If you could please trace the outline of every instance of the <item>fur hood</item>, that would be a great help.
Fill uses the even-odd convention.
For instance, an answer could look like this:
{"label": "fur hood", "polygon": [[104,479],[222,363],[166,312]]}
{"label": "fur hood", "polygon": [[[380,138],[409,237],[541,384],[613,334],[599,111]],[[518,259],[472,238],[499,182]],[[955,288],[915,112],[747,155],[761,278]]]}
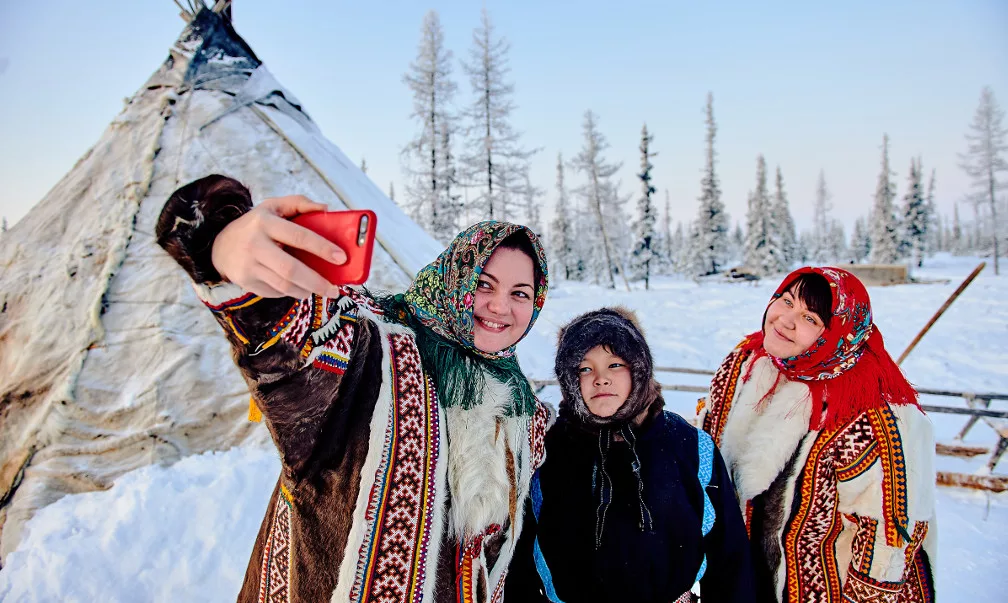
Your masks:
{"label": "fur hood", "polygon": [[[559,409],[559,415],[577,426],[594,431],[604,428],[618,429],[630,423],[660,395],[660,387],[653,377],[653,358],[636,316],[631,310],[619,306],[591,311],[575,318],[559,330],[555,372],[561,389],[562,399]],[[581,394],[578,373],[578,368],[586,353],[597,345],[605,345],[615,354],[621,357],[630,367],[633,385],[628,399],[618,411],[609,417],[600,417],[590,412]]]}

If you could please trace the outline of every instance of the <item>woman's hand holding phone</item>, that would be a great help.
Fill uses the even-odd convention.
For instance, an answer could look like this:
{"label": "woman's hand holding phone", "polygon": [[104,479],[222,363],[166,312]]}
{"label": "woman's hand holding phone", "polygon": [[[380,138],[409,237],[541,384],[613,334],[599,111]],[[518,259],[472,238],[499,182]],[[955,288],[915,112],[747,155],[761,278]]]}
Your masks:
{"label": "woman's hand holding phone", "polygon": [[214,240],[212,251],[212,263],[224,278],[246,290],[264,297],[291,297],[302,299],[314,294],[336,296],[336,283],[331,283],[291,254],[288,250],[302,250],[337,265],[345,264],[348,256],[342,248],[311,230],[290,221],[292,217],[310,212],[325,211],[327,207],[300,195],[267,199],[225,227]]}

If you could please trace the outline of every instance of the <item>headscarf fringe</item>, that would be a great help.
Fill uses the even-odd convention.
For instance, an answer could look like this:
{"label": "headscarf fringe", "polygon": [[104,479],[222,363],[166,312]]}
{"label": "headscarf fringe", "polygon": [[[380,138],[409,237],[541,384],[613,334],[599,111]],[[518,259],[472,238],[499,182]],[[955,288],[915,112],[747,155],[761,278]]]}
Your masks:
{"label": "headscarf fringe", "polygon": [[[776,381],[756,406],[762,405],[771,398],[778,386],[782,377],[805,384],[809,387],[812,406],[809,429],[832,431],[840,428],[867,411],[884,407],[887,403],[896,406],[909,405],[920,407],[916,391],[885,349],[883,337],[876,326],[867,341],[865,349],[854,366],[831,379],[813,380],[796,379],[778,366],[779,373]],[[754,355],[743,375],[743,382],[749,381],[757,359],[768,355],[763,347],[763,332],[756,332],[747,336],[740,345],[743,352]]]}

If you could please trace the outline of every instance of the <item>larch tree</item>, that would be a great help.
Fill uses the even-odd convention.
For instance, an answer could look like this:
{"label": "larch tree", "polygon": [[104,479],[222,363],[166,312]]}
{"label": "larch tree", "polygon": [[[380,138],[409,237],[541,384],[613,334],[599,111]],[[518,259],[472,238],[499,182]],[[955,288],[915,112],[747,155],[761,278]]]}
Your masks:
{"label": "larch tree", "polygon": [[[607,226],[615,227],[619,225],[621,199],[613,178],[620,168],[621,164],[608,162],[603,154],[610,146],[603,134],[598,130],[596,116],[589,110],[585,113],[583,125],[584,140],[582,149],[572,161],[573,168],[585,177],[586,182],[575,191],[581,195],[595,220],[597,238],[593,241],[587,238],[582,240],[587,244],[594,243],[601,247],[604,254],[605,264],[597,266],[603,270],[603,282],[608,281],[609,288],[615,288],[614,274],[620,266]],[[628,290],[629,288],[624,271],[619,269]]]}
{"label": "larch tree", "polygon": [[992,90],[989,86],[982,89],[980,101],[966,135],[967,143],[967,151],[960,155],[960,164],[962,168],[972,180],[975,190],[974,200],[975,208],[985,204],[990,210],[995,274],[999,274],[999,228],[997,208],[997,193],[1004,185],[999,179],[999,173],[1008,172],[1008,161],[1005,156],[1008,151],[1008,132],[1003,124],[1004,112],[999,106]]}
{"label": "larch tree", "polygon": [[817,182],[816,195],[813,207],[813,247],[811,251],[813,259],[819,263],[828,263],[836,261],[836,257],[831,257],[830,246],[832,223],[830,213],[832,206],[830,202],[831,196],[826,183],[824,171],[820,170]]}
{"label": "larch tree", "polygon": [[413,95],[413,108],[411,116],[419,126],[418,132],[402,151],[407,174],[406,199],[405,206],[416,221],[438,240],[446,243],[456,233],[445,231],[446,213],[454,220],[450,207],[445,207],[444,182],[446,168],[442,161],[447,152],[442,147],[446,134],[454,131],[453,116],[450,109],[456,86],[452,78],[452,52],[445,47],[444,36],[438,13],[432,9],[424,17],[417,57],[403,78]]}
{"label": "larch tree", "polygon": [[578,256],[574,228],[565,181],[565,169],[562,154],[558,152],[556,171],[556,189],[557,195],[554,210],[554,215],[550,230],[550,239],[553,257],[559,267],[552,270],[564,275],[565,280],[580,280],[581,275],[578,267],[580,263]]}
{"label": "larch tree", "polygon": [[505,38],[496,36],[488,11],[484,6],[481,15],[481,26],[474,30],[468,60],[463,62],[463,70],[469,78],[472,100],[463,111],[466,137],[466,150],[462,157],[466,181],[475,194],[469,200],[477,215],[490,219],[509,219],[509,201],[523,199],[522,190],[525,186],[523,172],[535,150],[527,150],[521,146],[521,133],[512,126],[511,117],[516,107],[513,100],[514,86],[508,79],[511,70],[508,64],[510,45]]}

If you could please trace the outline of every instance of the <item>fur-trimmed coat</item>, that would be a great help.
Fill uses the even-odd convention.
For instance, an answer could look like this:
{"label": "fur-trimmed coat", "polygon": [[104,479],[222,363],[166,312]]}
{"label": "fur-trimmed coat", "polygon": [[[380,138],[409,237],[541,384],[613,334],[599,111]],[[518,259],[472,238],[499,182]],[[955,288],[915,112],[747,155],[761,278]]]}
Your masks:
{"label": "fur-trimmed coat", "polygon": [[809,389],[803,383],[783,380],[770,400],[758,404],[777,379],[777,369],[767,357],[756,359],[749,381],[742,380],[753,358],[738,349],[727,358],[715,376],[711,387],[725,403],[700,406],[698,421],[719,446],[738,493],[752,543],[758,593],[761,601],[804,602],[878,601],[908,603],[934,600],[933,567],[936,549],[934,445],[930,421],[917,407],[885,405],[865,412],[833,431],[810,431]]}
{"label": "fur-trimmed coat", "polygon": [[540,403],[534,417],[507,417],[505,411],[511,398],[508,387],[488,376],[482,404],[469,410],[441,408],[431,377],[423,369],[412,331],[386,318],[367,293],[346,287],[337,298],[263,299],[221,281],[210,260],[211,242],[226,224],[251,208],[227,203],[217,208],[205,200],[186,201],[173,195],[159,219],[158,241],[194,280],[194,288],[223,329],[232,347],[234,360],[249,385],[255,407],[262,411],[283,465],[253,549],[238,601],[392,601],[501,601],[506,570],[522,523],[521,501],[527,496],[532,473],[541,462],[548,410]]}
{"label": "fur-trimmed coat", "polygon": [[533,544],[537,537],[558,597],[566,603],[584,603],[625,601],[664,603],[690,600],[689,594],[704,560],[707,566],[699,587],[706,603],[747,603],[753,601],[749,543],[724,462],[715,448],[704,463],[710,465],[712,474],[706,492],[714,518],[713,528],[705,536],[702,531],[705,492],[699,480],[698,430],[674,413],[661,410],[663,403],[659,396],[648,419],[640,426],[635,448],[640,465],[643,499],[651,513],[653,528],[642,529],[631,455],[625,442],[615,442],[605,465],[613,481],[613,499],[607,510],[601,542],[596,549],[595,532],[599,502],[595,489],[594,461],[598,450],[598,436],[590,435],[561,416],[546,436],[547,458],[539,472],[543,502],[538,521],[529,510],[507,580],[506,601],[547,603],[542,580],[534,562]]}

